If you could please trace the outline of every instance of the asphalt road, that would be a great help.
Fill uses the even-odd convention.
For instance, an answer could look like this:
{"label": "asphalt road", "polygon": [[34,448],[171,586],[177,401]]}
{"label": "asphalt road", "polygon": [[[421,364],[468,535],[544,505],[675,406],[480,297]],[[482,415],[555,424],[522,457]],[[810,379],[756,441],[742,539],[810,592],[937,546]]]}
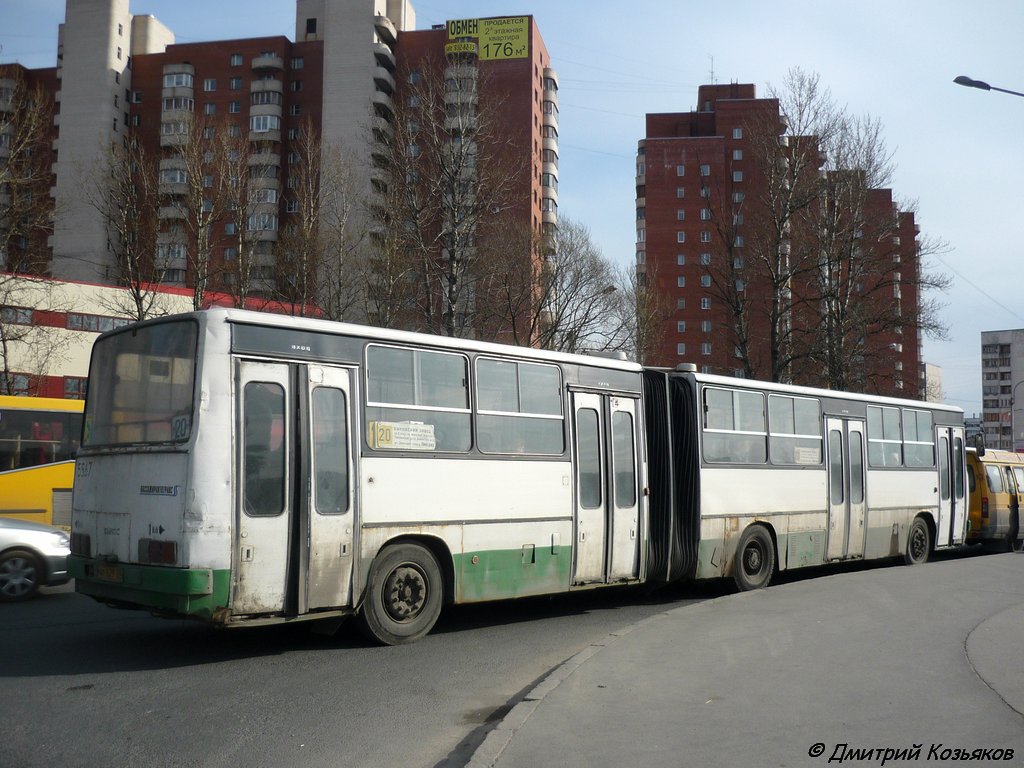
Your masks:
{"label": "asphalt road", "polygon": [[347,625],[334,638],[312,634],[306,625],[219,631],[196,623],[163,620],[101,606],[65,587],[52,589],[32,602],[0,606],[0,673],[6,705],[0,719],[0,765],[24,768],[118,768],[122,766],[235,766],[279,768],[286,766],[462,766],[498,719],[551,668],[615,629],[671,608],[730,591],[722,585],[646,597],[636,591],[595,593],[448,609],[431,635],[415,645],[391,648],[372,647]]}

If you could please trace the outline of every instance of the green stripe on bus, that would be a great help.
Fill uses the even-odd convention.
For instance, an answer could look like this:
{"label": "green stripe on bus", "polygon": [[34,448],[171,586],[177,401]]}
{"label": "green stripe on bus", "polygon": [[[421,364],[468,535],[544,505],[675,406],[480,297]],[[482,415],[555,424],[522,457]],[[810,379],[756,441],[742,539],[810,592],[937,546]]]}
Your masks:
{"label": "green stripe on bus", "polygon": [[155,610],[162,610],[185,616],[212,619],[217,609],[227,606],[230,592],[231,576],[229,569],[190,569],[140,565],[120,564],[114,565],[77,556],[71,556],[68,569],[75,580],[76,591],[101,599],[117,601]]}
{"label": "green stripe on bus", "polygon": [[469,602],[525,596],[567,591],[570,585],[572,558],[571,546],[526,546],[516,549],[469,552],[454,556],[454,568],[456,576],[456,602]]}

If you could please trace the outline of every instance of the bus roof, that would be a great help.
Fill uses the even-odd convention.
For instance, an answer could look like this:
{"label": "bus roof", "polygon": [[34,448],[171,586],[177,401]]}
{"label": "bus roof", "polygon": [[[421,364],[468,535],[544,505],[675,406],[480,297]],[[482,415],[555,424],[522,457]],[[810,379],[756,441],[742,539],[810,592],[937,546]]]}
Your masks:
{"label": "bus roof", "polygon": [[[626,360],[619,360],[598,355],[564,353],[513,345],[375,327],[313,318],[282,315],[231,308],[213,308],[194,312],[151,319],[145,323],[190,317],[205,318],[209,321],[266,326],[365,338],[371,340],[420,345],[465,352],[469,351],[490,354],[613,369],[638,373],[643,369],[640,364]],[[125,329],[108,332],[112,335]]]}
{"label": "bus roof", "polygon": [[931,410],[955,413],[963,413],[962,409],[956,406],[910,399],[849,392],[844,391],[778,383],[691,372],[669,371],[669,375],[683,375],[692,376],[697,382],[733,387],[733,388],[746,386],[765,391],[863,402],[879,405],[888,405],[904,407],[925,408]]}

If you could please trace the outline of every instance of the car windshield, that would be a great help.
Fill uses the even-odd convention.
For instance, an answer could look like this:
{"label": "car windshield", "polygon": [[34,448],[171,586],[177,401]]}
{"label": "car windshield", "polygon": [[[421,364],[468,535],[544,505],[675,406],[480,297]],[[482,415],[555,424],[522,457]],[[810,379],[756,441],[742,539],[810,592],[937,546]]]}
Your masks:
{"label": "car windshield", "polygon": [[83,448],[122,445],[179,442],[187,441],[191,433],[198,330],[198,324],[190,319],[134,326],[99,339],[94,346],[90,368],[83,437]]}

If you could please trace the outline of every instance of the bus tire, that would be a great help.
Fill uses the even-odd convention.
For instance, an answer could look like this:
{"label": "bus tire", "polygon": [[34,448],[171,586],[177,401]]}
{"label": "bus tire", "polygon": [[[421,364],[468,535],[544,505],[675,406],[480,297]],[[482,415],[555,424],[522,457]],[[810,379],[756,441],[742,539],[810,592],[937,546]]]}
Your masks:
{"label": "bus tire", "polygon": [[914,519],[908,533],[906,549],[904,556],[905,563],[909,565],[919,565],[927,562],[931,553],[931,533],[928,525],[923,517],[919,516]]}
{"label": "bus tire", "polygon": [[768,586],[774,572],[775,554],[772,538],[767,529],[760,525],[751,525],[743,533],[738,544],[733,571],[734,581],[741,592],[759,589]]}
{"label": "bus tire", "polygon": [[26,600],[32,597],[37,593],[44,574],[37,557],[33,553],[28,551],[15,549],[3,553],[0,557],[0,601],[11,602]]}
{"label": "bus tire", "polygon": [[440,567],[433,553],[419,544],[407,542],[384,547],[374,560],[370,568],[364,601],[359,614],[361,631],[370,639],[384,645],[396,645],[410,643],[420,639],[432,629],[440,613],[443,601],[444,585]]}

